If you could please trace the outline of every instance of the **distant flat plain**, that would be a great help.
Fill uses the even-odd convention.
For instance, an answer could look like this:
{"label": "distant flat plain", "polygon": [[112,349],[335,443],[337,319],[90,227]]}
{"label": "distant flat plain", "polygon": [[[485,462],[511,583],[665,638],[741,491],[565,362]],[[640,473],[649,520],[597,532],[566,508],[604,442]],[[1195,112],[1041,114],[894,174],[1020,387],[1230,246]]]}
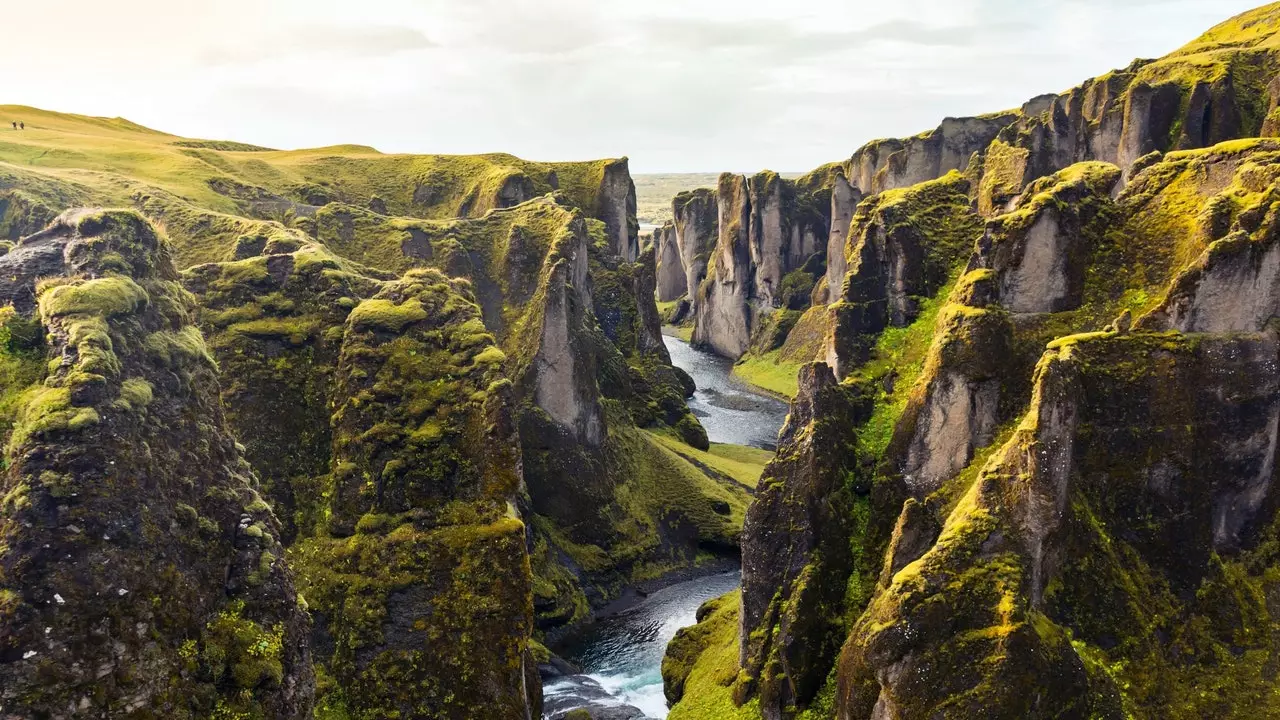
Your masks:
{"label": "distant flat plain", "polygon": [[[699,188],[716,188],[720,173],[674,173],[634,174],[633,179],[636,187],[638,208],[637,217],[640,223],[645,226],[657,226],[672,220],[672,200],[678,193]],[[798,178],[802,173],[780,173],[785,178]]]}

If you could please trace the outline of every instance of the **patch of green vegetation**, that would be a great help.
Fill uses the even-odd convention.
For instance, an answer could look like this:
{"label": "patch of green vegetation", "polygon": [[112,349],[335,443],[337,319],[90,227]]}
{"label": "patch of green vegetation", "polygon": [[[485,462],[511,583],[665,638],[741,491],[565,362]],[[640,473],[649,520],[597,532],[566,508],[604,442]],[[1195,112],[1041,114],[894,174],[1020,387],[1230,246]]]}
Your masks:
{"label": "patch of green vegetation", "polygon": [[758,720],[762,717],[756,699],[738,707],[734,697],[739,674],[738,621],[741,591],[736,591],[705,604],[698,613],[703,619],[697,625],[681,630],[668,648],[662,667],[664,682],[669,685],[678,681],[683,691],[681,700],[673,705],[668,716],[670,720]]}
{"label": "patch of green vegetation", "polygon": [[389,299],[371,299],[360,303],[347,317],[354,330],[369,331],[400,332],[406,325],[426,319],[427,314],[421,303],[414,298],[399,304]]}
{"label": "patch of green vegetation", "polygon": [[[10,135],[0,146],[0,177],[20,174],[25,194],[18,209],[0,208],[0,230],[16,224],[29,233],[65,208],[88,204],[140,208],[149,218],[163,224],[173,241],[180,266],[231,259],[239,237],[287,232],[295,220],[352,255],[352,259],[401,270],[416,263],[400,246],[424,221],[483,216],[488,212],[555,191],[568,203],[594,214],[609,160],[578,163],[536,163],[501,154],[461,156],[429,155],[384,155],[371,148],[351,145],[291,151],[275,151],[228,141],[182,139],[122,120],[84,117],[19,106],[0,106],[0,114],[25,118],[29,131]],[[331,202],[343,206],[322,209]]]}
{"label": "patch of green vegetation", "polygon": [[6,438],[14,426],[34,386],[43,378],[46,371],[44,352],[44,332],[39,323],[27,320],[17,315],[11,306],[0,307],[0,439]]}
{"label": "patch of green vegetation", "polygon": [[733,375],[758,388],[789,399],[794,398],[798,393],[798,371],[804,363],[782,360],[782,350],[774,350],[762,356],[746,355],[733,366]]}
{"label": "patch of green vegetation", "polygon": [[[940,311],[953,291],[959,273],[957,269],[950,280],[936,295],[921,302],[920,313],[909,326],[888,328],[878,337],[870,361],[851,376],[857,380],[870,383],[879,388],[880,395],[871,418],[858,431],[859,453],[866,457],[880,458],[888,447],[898,420],[904,411],[912,389],[920,378],[932,345]],[[885,380],[892,380],[888,388]]]}
{"label": "patch of green vegetation", "polygon": [[751,488],[755,487],[764,468],[775,454],[769,451],[745,446],[717,443],[713,443],[708,451],[698,450],[665,432],[645,431],[655,440],[671,451],[697,464],[708,467],[715,471],[726,475],[745,487]]}
{"label": "patch of green vegetation", "polygon": [[40,293],[41,315],[51,318],[75,314],[91,314],[106,317],[134,313],[149,300],[149,295],[129,277],[115,276],[88,280],[82,282],[55,285]]}

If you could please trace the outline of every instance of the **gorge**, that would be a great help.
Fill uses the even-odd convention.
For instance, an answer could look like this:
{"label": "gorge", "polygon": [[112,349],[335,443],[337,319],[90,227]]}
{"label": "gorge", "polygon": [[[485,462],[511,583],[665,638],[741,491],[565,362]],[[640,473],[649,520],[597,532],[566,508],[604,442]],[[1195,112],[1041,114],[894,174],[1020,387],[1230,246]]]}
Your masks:
{"label": "gorge", "polygon": [[722,173],[714,187],[685,188],[670,200],[670,220],[643,232],[628,159],[540,163],[506,155],[393,155],[355,144],[292,151],[172,135],[127,121],[0,105],[25,123],[0,139],[0,720],[95,718],[554,720],[912,720],[928,718],[1280,718],[1280,2],[1228,19],[1178,50],[984,116],[948,119],[918,136],[874,141],[804,175]]}

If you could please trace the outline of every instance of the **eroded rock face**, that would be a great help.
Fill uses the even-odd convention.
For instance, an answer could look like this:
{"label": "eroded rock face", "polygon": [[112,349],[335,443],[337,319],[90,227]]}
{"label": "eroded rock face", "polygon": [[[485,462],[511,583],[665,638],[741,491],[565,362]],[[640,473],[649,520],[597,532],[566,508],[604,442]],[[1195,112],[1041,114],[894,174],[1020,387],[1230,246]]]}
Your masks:
{"label": "eroded rock face", "polygon": [[1269,52],[1245,44],[1215,51],[1210,48],[1214,41],[1204,39],[1163,59],[1136,61],[1127,68],[1093,79],[1053,99],[1046,109],[1041,98],[1026,106],[1022,116],[1003,131],[986,155],[980,200],[984,213],[991,213],[1030,182],[1082,161],[1100,161],[1117,165],[1125,171],[1121,182],[1128,182],[1136,173],[1131,166],[1151,152],[1203,148],[1236,138],[1268,133],[1246,98],[1266,93],[1257,81],[1265,83],[1276,76],[1276,62]]}
{"label": "eroded rock face", "polygon": [[862,193],[847,180],[842,172],[836,175],[832,195],[831,223],[828,240],[827,255],[826,290],[821,302],[833,301],[841,295],[844,279],[848,269],[847,258],[845,254],[847,239],[857,206],[863,198]]}
{"label": "eroded rock face", "polygon": [[895,431],[895,441],[889,449],[890,462],[897,465],[908,494],[922,502],[970,464],[977,450],[990,444],[1001,421],[1001,401],[1011,395],[1006,386],[1015,374],[1014,329],[1004,309],[994,303],[995,280],[991,272],[982,270],[966,274],[940,314],[931,351],[920,381],[922,392],[911,396]]}
{"label": "eroded rock face", "polygon": [[712,258],[714,269],[698,289],[696,323],[692,338],[695,345],[707,347],[724,356],[735,358],[741,356],[748,348],[754,312],[750,301],[752,284],[750,239],[751,211],[747,178],[726,173],[721,176],[717,193],[719,237]]}
{"label": "eroded rock face", "polygon": [[27,348],[8,347],[9,359],[34,364],[27,379],[37,381],[21,403],[9,442],[0,535],[0,715],[7,717],[210,717],[222,713],[297,719],[310,717],[315,686],[308,636],[310,622],[284,560],[279,524],[257,491],[257,480],[223,421],[215,364],[191,319],[195,306],[180,285],[165,245],[144,218],[127,211],[84,211],[65,214],[45,231],[22,241],[18,252],[2,258],[10,299],[35,298],[34,317],[49,339],[32,334]]}
{"label": "eroded rock face", "polygon": [[[1274,336],[1193,338],[1138,334],[1066,341],[1048,352],[1039,369],[1031,409],[1020,428],[949,518],[936,544],[918,562],[899,571],[861,619],[841,654],[840,706],[841,717],[930,716],[938,712],[983,712],[1006,716],[1122,716],[1116,682],[1125,682],[1127,701],[1155,714],[1201,712],[1208,702],[1195,688],[1226,671],[1247,689],[1270,683],[1265,666],[1273,641],[1269,633],[1245,644],[1261,651],[1228,672],[1209,661],[1176,656],[1182,642],[1225,648],[1277,590],[1267,576],[1242,570],[1271,552],[1248,550],[1267,534],[1275,508],[1275,424],[1280,405]],[[1260,700],[1245,692],[1230,699],[1231,712],[1249,714]],[[1093,661],[1102,652],[1128,669],[1112,676]],[[1159,638],[1165,624],[1178,630],[1172,643]],[[1157,673],[1166,692],[1155,692],[1147,673]]]}
{"label": "eroded rock face", "polygon": [[629,164],[626,157],[606,164],[597,197],[596,217],[605,222],[611,251],[628,262],[634,262],[639,254],[639,227],[636,218],[637,204],[634,184],[629,173]]}
{"label": "eroded rock face", "polygon": [[1101,241],[1104,226],[1118,216],[1110,196],[1121,175],[1117,167],[1102,163],[1084,163],[1035,183],[1013,202],[1017,210],[990,221],[969,267],[992,269],[995,273],[1000,304],[1014,314],[1053,313],[1077,309],[1083,301],[1085,276],[1091,252]]}
{"label": "eroded rock face", "polygon": [[[699,288],[694,342],[734,360],[746,352],[761,320],[794,299],[793,274],[803,269],[812,258],[820,262],[827,243],[829,198],[824,173],[816,172],[796,181],[786,180],[769,170],[748,178],[726,174],[721,176],[717,197],[719,204],[719,237],[707,278]],[[807,272],[799,298],[806,307],[817,275],[822,275],[823,269]]]}
{"label": "eroded rock face", "polygon": [[673,201],[673,209],[676,241],[686,275],[686,284],[690,301],[696,310],[698,289],[706,277],[709,259],[716,246],[719,235],[718,231],[719,213],[716,191],[708,189],[699,189],[677,195]]}
{"label": "eroded rock face", "polygon": [[856,152],[850,162],[850,182],[862,192],[869,195],[889,190],[906,187],[942,177],[952,171],[965,171],[974,154],[983,152],[1002,130],[1016,119],[1016,113],[1004,113],[997,115],[973,118],[948,118],[936,129],[922,135],[903,140],[884,140],[871,143]]}
{"label": "eroded rock face", "polygon": [[853,366],[865,362],[876,335],[889,326],[902,327],[913,321],[920,311],[916,298],[930,296],[946,283],[951,266],[969,250],[982,225],[968,201],[968,182],[956,173],[945,178],[906,189],[882,194],[860,205],[842,254],[849,268],[836,303],[830,306],[832,329],[827,341],[827,361],[841,378],[847,375]]}
{"label": "eroded rock face", "polygon": [[587,294],[588,262],[585,233],[579,233],[575,242],[565,248],[565,255],[550,270],[543,282],[545,301],[542,318],[542,327],[529,377],[524,380],[532,389],[536,404],[562,427],[568,429],[576,440],[590,447],[598,447],[605,434],[604,418],[594,374],[588,360],[589,350],[583,347],[583,312],[591,306],[591,297]]}
{"label": "eroded rock face", "polygon": [[677,239],[676,227],[670,223],[654,230],[653,241],[657,262],[657,302],[671,302],[688,294],[688,278]]}
{"label": "eroded rock face", "polygon": [[[1229,228],[1214,227],[1214,210],[1228,202],[1225,194],[1215,198],[1204,231],[1209,239],[1226,228],[1226,237],[1212,242],[1195,264],[1182,274],[1161,306],[1140,321],[1144,327],[1176,329],[1182,332],[1257,332],[1266,327],[1280,313],[1280,245],[1277,241],[1277,217],[1272,205],[1280,190],[1273,180],[1271,185],[1233,220],[1226,218]],[[1268,176],[1280,176],[1280,169],[1270,167]],[[1262,179],[1253,173],[1255,181]]]}
{"label": "eroded rock face", "polygon": [[791,706],[808,703],[822,686],[840,640],[839,623],[849,575],[855,567],[848,542],[856,503],[861,502],[845,484],[853,459],[848,432],[870,408],[859,394],[838,386],[829,367],[817,362],[801,369],[799,394],[781,434],[780,445],[789,449],[768,465],[744,524],[740,663],[749,678],[739,693],[758,694],[764,718],[783,718]]}

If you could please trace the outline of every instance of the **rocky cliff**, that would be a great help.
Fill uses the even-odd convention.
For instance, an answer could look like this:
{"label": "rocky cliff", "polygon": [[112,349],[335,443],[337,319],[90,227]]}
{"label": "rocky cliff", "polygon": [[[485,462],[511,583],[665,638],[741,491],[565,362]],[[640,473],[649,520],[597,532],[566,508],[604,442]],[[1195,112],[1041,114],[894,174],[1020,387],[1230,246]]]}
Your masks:
{"label": "rocky cliff", "polygon": [[[176,138],[125,122],[30,111],[33,121],[112,150],[89,158],[96,172],[80,179],[8,162],[0,149],[0,229],[14,246],[2,286],[14,308],[3,369],[10,379],[11,479],[6,485],[3,638],[1,708],[21,716],[311,717],[352,718],[538,717],[542,698],[532,650],[535,639],[586,620],[633,583],[735,551],[750,490],[732,477],[689,459],[708,442],[684,401],[693,383],[669,364],[656,309],[657,261],[638,247],[634,191],[625,160],[533,164],[510,156],[389,156],[355,146],[288,152]],[[46,317],[47,344],[33,321],[48,296],[74,297],[83,283],[108,314],[81,322],[78,309]],[[65,207],[94,201],[136,208],[81,222],[79,216],[32,235]],[[50,584],[74,575],[77,587],[57,592],[87,625],[58,620]],[[111,500],[77,486],[82,476],[110,480]],[[56,153],[62,134],[21,136]],[[156,183],[155,171],[177,167],[182,181]],[[179,570],[138,581],[135,570],[174,567]],[[149,352],[163,354],[166,370],[140,364]],[[65,647],[78,643],[92,664],[77,664]],[[124,236],[144,238],[145,251],[116,245]],[[116,576],[95,571],[101,558],[124,569]],[[63,257],[63,245],[101,262]],[[169,236],[160,240],[147,221],[162,222]],[[66,360],[46,368],[46,351]],[[119,590],[101,609],[87,606]]]}
{"label": "rocky cliff", "polygon": [[[1266,88],[1275,74],[1269,49],[1280,24],[1280,6],[1272,5],[1228,22],[1170,58],[1136,65],[1130,77],[1087,86],[1127,108],[1113,150],[1062,156],[1017,179],[992,203],[990,176],[968,171],[873,195],[858,205],[842,250],[846,266],[829,315],[825,363],[804,368],[783,442],[747,518],[742,596],[707,608],[701,625],[677,638],[668,673],[682,688],[671,718],[697,717],[707,706],[741,718],[1108,717],[1268,717],[1274,714],[1274,584],[1276,360],[1275,190],[1280,160],[1274,140],[1243,138],[1262,130],[1262,112],[1229,123],[1235,87]],[[1172,116],[1148,99],[1166,94],[1144,68],[1176,68],[1210,76],[1187,84]],[[1151,131],[1190,109],[1206,118],[1203,132]],[[1066,95],[1029,102],[1014,125],[1048,115]],[[1099,149],[1107,119],[1087,123]],[[720,631],[737,619],[736,641]],[[1007,151],[996,139],[985,158]]]}
{"label": "rocky cliff", "polygon": [[310,717],[315,684],[309,644],[310,619],[285,558],[279,524],[222,416],[216,365],[193,322],[194,303],[179,283],[166,245],[146,220],[129,211],[85,211],[66,214],[0,259],[5,271],[4,423],[7,439],[0,535],[0,714],[6,717]]}
{"label": "rocky cliff", "polygon": [[719,234],[719,207],[715,192],[708,189],[699,189],[677,195],[673,201],[673,212],[675,228],[675,237],[686,276],[686,288],[691,304],[696,303],[698,289],[707,276],[708,264]]}
{"label": "rocky cliff", "polygon": [[[1272,81],[1280,71],[1271,28],[1264,11],[1227,22],[1187,46],[1158,60],[1141,60],[1062,93],[1038,96],[1015,110],[970,118],[948,118],[936,129],[911,138],[876,140],[856,150],[850,159],[814,171],[822,196],[831,195],[830,209],[822,212],[828,228],[815,234],[826,237],[826,271],[815,282],[812,306],[840,302],[843,282],[849,268],[855,208],[866,197],[919,185],[958,172],[970,182],[967,192],[984,218],[1015,210],[1014,202],[1032,182],[1084,161],[1101,161],[1121,167],[1120,188],[1161,153],[1212,146],[1229,139],[1273,134],[1280,125],[1273,118],[1280,91]],[[743,354],[763,318],[760,309],[776,304],[778,267],[797,267],[782,244],[766,240],[758,244],[751,272],[761,274],[746,311],[751,320],[745,342],[737,331],[733,341],[706,344],[734,359]],[[772,225],[803,222],[781,203],[783,220]],[[776,208],[767,197],[757,197],[753,207]],[[724,329],[705,334],[724,338]],[[793,308],[804,311],[810,302]],[[762,220],[775,211],[765,209]],[[761,359],[753,351],[749,360]]]}
{"label": "rocky cliff", "polygon": [[719,224],[718,237],[706,278],[697,290],[694,342],[732,359],[744,355],[761,320],[796,303],[806,307],[817,277],[826,273],[803,272],[809,258],[826,252],[830,222],[832,174],[825,168],[792,182],[768,170],[748,178],[726,174],[721,176],[717,192]]}

